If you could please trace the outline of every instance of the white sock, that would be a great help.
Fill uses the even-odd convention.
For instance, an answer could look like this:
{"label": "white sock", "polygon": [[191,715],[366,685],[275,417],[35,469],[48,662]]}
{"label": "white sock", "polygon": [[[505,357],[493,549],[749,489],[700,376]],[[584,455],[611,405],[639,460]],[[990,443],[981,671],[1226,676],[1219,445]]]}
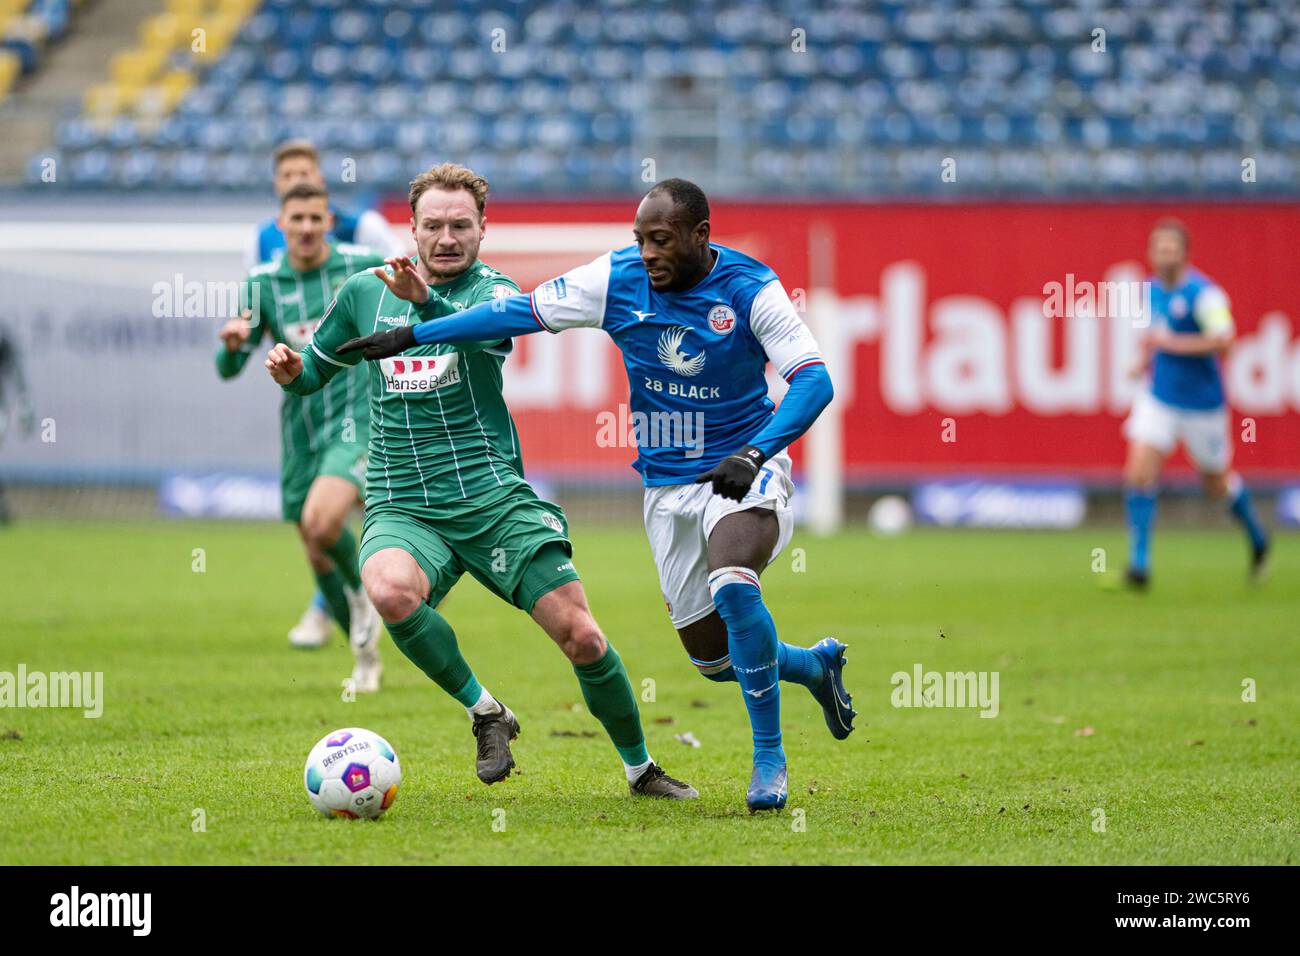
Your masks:
{"label": "white sock", "polygon": [[480,715],[485,716],[497,713],[503,708],[487,690],[483,688],[478,699],[475,704],[467,708],[467,713],[472,717],[476,715]]}
{"label": "white sock", "polygon": [[635,783],[638,778],[653,764],[653,760],[651,759],[643,763],[635,766],[624,764],[625,772],[629,783]]}

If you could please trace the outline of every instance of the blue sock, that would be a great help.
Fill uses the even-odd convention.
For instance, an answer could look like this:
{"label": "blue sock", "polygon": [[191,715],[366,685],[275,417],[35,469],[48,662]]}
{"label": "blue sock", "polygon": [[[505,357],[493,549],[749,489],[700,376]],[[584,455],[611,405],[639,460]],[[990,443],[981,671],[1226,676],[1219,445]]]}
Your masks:
{"label": "blue sock", "polygon": [[[780,680],[799,684],[814,691],[824,680],[824,669],[820,658],[809,649],[778,641],[778,668]],[[718,682],[737,682],[737,677],[729,655],[714,661],[703,661],[690,657],[691,661],[705,678]]]}
{"label": "blue sock", "polygon": [[781,642],[778,645],[778,665],[781,680],[796,683],[814,691],[824,680],[824,669],[820,658],[809,649]]}
{"label": "blue sock", "polygon": [[709,583],[714,602],[728,629],[728,645],[736,678],[742,689],[752,728],[755,764],[773,769],[785,764],[780,725],[780,690],[778,662],[778,641],[774,623],[762,600],[757,575],[748,568],[728,567],[710,573]]}
{"label": "blue sock", "polygon": [[1128,487],[1125,492],[1125,508],[1130,540],[1130,567],[1139,572],[1146,572],[1149,568],[1149,549],[1150,529],[1154,518],[1157,497],[1154,489],[1147,490]]}
{"label": "blue sock", "polygon": [[1267,536],[1260,525],[1248,492],[1239,477],[1234,476],[1235,491],[1230,487],[1230,511],[1234,518],[1243,526],[1254,548],[1258,550],[1263,548],[1267,542]]}
{"label": "blue sock", "polygon": [[318,587],[314,594],[311,602],[311,606],[328,613],[329,611],[324,595]]}

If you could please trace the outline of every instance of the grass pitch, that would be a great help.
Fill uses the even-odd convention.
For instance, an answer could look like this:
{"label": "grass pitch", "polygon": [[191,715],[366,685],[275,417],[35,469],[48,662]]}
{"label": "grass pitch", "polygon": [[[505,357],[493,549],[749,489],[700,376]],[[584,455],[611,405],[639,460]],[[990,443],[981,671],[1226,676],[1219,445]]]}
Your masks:
{"label": "grass pitch", "polygon": [[[466,577],[444,608],[476,673],[522,720],[515,776],[488,789],[473,776],[473,741],[464,712],[385,642],[385,690],[348,704],[340,692],[351,661],[343,640],[315,653],[291,650],[285,638],[311,588],[292,529],[278,525],[211,523],[74,524],[31,520],[0,531],[0,671],[103,671],[103,717],[56,709],[0,709],[0,864],[569,863],[943,863],[1224,864],[1296,862],[1300,750],[1300,565],[1292,540],[1279,539],[1273,578],[1260,589],[1245,585],[1245,546],[1231,533],[1158,532],[1153,590],[1145,596],[1099,590],[1092,549],[1106,548],[1112,567],[1122,564],[1122,533],[1097,529],[1065,534],[921,531],[886,541],[851,533],[823,541],[800,534],[763,579],[782,638],[805,645],[831,633],[850,644],[846,679],[860,713],[858,730],[844,743],[832,740],[806,690],[783,684],[782,702],[791,775],[790,807],[778,814],[749,816],[743,802],[749,767],[748,730],[738,689],[696,676],[667,621],[642,530],[576,530],[576,556],[595,614],[625,660],[638,693],[652,753],[670,772],[697,785],[703,799],[686,805],[630,799],[614,749],[585,710],[569,664],[533,623]],[[326,820],[312,811],[300,783],[306,752],[324,732],[346,725],[370,727],[394,744],[405,774],[396,804],[379,822]],[[894,708],[892,674],[929,670],[999,673],[999,716],[981,719],[976,709]],[[674,740],[687,731],[703,744],[693,749]],[[1246,680],[1254,681],[1256,701],[1243,701]]]}

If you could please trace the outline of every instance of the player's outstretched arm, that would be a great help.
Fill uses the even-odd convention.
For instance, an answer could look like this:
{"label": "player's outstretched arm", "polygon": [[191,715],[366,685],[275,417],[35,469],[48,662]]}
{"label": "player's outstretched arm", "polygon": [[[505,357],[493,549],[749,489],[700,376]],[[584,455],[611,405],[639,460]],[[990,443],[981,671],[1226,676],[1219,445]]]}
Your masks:
{"label": "player's outstretched arm", "polygon": [[[417,345],[448,343],[464,349],[469,344],[496,343],[509,338],[545,330],[553,333],[576,327],[600,327],[603,321],[610,270],[610,254],[605,255],[543,284],[532,294],[496,298],[443,318],[356,339],[342,345],[340,352],[362,351],[366,359],[374,360],[392,356]],[[419,305],[422,319],[446,300],[432,294],[409,261],[403,267],[389,260],[394,268],[394,276],[381,276],[393,293]]]}
{"label": "player's outstretched arm", "polygon": [[517,336],[541,331],[542,327],[534,315],[530,296],[520,294],[481,303],[456,314],[412,326],[396,328],[368,336],[353,339],[340,345],[337,350],[339,354],[360,353],[369,361],[393,356],[418,345],[445,343],[461,344],[466,343],[497,342]]}

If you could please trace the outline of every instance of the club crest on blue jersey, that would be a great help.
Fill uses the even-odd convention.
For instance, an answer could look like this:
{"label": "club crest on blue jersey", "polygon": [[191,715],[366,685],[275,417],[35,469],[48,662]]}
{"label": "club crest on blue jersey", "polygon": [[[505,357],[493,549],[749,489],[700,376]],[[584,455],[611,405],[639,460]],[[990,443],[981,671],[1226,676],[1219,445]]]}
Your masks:
{"label": "club crest on blue jersey", "polygon": [[736,312],[725,304],[719,304],[709,311],[708,322],[711,329],[720,335],[726,335],[732,332],[736,324]]}

